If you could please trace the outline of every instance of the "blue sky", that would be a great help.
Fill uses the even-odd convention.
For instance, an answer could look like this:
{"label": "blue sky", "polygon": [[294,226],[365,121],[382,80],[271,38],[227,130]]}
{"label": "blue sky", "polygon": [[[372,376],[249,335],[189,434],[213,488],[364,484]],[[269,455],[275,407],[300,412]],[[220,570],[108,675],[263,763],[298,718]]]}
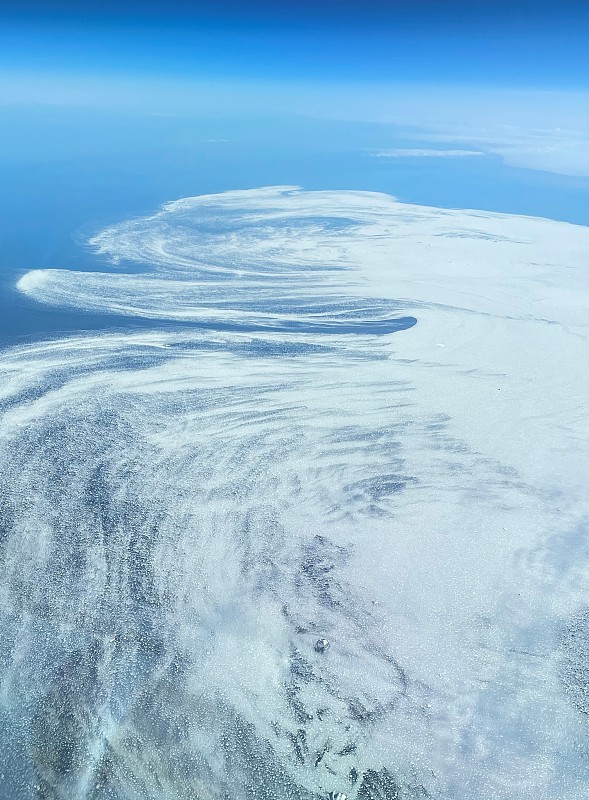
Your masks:
{"label": "blue sky", "polygon": [[181,3],[167,2],[43,2],[0,3],[0,69],[113,74],[177,75],[197,77],[302,80],[329,80],[400,81],[559,89],[589,89],[589,11],[586,4],[534,2],[438,2],[415,0],[411,3],[345,2],[326,0],[287,3],[253,2]]}
{"label": "blue sky", "polygon": [[108,112],[200,118],[221,116],[262,119],[271,116],[301,115],[312,118],[394,125],[414,129],[428,149],[431,137],[449,146],[478,148],[513,165],[576,176],[589,176],[589,7],[588,3],[499,0],[493,3],[420,0],[409,2],[302,0],[296,3],[225,0],[195,3],[118,1],[42,2],[0,0],[0,109],[23,107],[93,108]]}

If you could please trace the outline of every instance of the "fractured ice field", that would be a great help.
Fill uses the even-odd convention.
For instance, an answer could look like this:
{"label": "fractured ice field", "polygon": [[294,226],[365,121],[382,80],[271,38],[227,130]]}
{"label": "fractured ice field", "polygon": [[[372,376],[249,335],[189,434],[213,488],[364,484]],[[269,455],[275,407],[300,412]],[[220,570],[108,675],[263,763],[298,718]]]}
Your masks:
{"label": "fractured ice field", "polygon": [[350,800],[578,800],[589,793],[589,625],[588,380],[589,229],[542,219],[412,206],[369,192],[306,192],[293,187],[274,187],[184,199],[102,231],[89,244],[105,259],[104,271],[34,270],[21,277],[18,289],[43,304],[146,319],[145,330],[128,334],[103,332],[32,343],[0,353],[0,795],[19,800],[320,800],[340,791]]}

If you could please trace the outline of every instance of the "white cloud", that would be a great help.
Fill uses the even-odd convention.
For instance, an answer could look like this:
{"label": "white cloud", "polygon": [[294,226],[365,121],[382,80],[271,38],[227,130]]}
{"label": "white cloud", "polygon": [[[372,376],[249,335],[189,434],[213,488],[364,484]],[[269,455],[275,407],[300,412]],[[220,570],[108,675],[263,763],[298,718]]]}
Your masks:
{"label": "white cloud", "polygon": [[404,138],[432,143],[432,149],[438,150],[437,144],[459,145],[501,157],[509,165],[575,176],[589,176],[589,92],[492,89],[425,85],[371,85],[360,87],[347,86],[333,87],[329,95],[320,87],[309,91],[303,106],[317,116],[391,124],[396,135],[400,127],[404,132]]}
{"label": "white cloud", "polygon": [[574,176],[589,176],[589,131],[555,128],[529,128],[503,125],[494,127],[451,129],[447,126],[416,134],[416,138],[437,143],[444,142],[451,144],[467,144],[479,147],[483,153],[499,156],[507,165]]}
{"label": "white cloud", "polygon": [[481,151],[472,150],[444,149],[430,149],[408,148],[394,148],[380,151],[374,154],[376,157],[397,158],[405,158],[409,157],[422,158],[454,158],[486,155]]}

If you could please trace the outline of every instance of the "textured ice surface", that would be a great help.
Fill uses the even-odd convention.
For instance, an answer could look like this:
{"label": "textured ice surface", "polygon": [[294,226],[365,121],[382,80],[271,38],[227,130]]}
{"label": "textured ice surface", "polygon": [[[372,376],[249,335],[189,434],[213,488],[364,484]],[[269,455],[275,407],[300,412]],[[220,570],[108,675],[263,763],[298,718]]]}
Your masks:
{"label": "textured ice surface", "polygon": [[587,335],[589,230],[547,220],[404,205],[385,195],[358,192],[307,192],[281,187],[180,200],[147,217],[109,227],[91,241],[112,265],[105,273],[53,270],[28,272],[18,287],[44,303],[202,325],[170,331],[85,336],[29,345],[0,355],[0,559],[0,758],[4,797],[61,800],[265,800],[316,800],[340,791],[352,800],[428,797],[458,800],[575,800],[589,792],[589,542],[587,526]]}

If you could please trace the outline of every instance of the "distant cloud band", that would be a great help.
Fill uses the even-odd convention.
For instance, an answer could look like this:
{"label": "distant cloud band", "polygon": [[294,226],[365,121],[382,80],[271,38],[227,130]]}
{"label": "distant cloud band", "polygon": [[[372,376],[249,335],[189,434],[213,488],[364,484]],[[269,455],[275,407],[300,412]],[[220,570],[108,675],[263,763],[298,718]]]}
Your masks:
{"label": "distant cloud band", "polygon": [[382,150],[374,154],[376,157],[391,158],[455,158],[477,156],[483,156],[486,154],[481,151],[471,150],[461,150],[457,149],[453,150],[435,149],[401,148],[396,148],[392,149]]}

